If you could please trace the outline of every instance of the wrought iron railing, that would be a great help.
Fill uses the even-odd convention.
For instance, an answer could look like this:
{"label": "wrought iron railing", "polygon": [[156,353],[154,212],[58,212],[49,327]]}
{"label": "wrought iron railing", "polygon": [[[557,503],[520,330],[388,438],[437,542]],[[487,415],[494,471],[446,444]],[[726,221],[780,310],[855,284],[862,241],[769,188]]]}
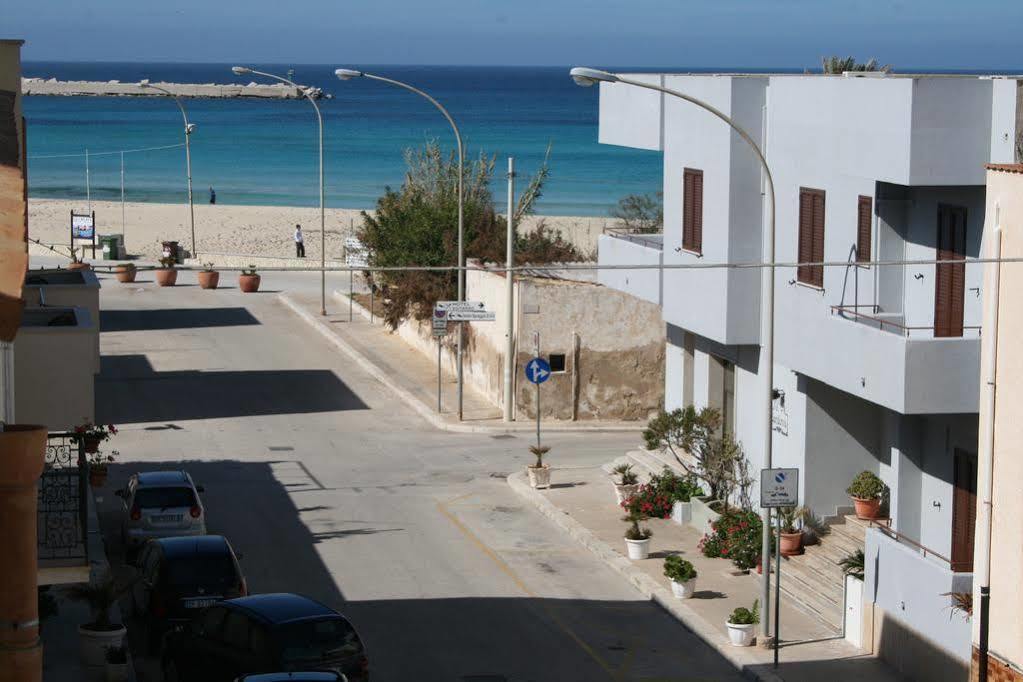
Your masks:
{"label": "wrought iron railing", "polygon": [[44,470],[38,484],[38,503],[37,548],[39,562],[54,565],[64,563],[75,564],[87,558],[86,545],[86,535],[88,512],[88,468],[83,444],[73,442],[71,433],[50,433],[47,441]]}

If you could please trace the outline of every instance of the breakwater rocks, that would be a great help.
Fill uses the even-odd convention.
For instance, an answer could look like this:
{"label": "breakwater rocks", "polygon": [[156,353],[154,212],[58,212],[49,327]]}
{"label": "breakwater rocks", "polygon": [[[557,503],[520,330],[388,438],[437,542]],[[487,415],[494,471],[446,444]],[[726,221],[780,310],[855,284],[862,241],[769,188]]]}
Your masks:
{"label": "breakwater rocks", "polygon": [[[48,96],[167,96],[153,87],[146,87],[136,82],[122,82],[114,80],[105,82],[89,81],[60,81],[56,79],[22,78],[22,91],[25,95]],[[282,83],[270,84],[261,84],[252,82],[247,84],[189,84],[160,82],[151,84],[168,91],[174,95],[189,98],[246,98],[299,99],[305,97],[302,90]],[[318,88],[310,88],[313,98],[329,97]]]}

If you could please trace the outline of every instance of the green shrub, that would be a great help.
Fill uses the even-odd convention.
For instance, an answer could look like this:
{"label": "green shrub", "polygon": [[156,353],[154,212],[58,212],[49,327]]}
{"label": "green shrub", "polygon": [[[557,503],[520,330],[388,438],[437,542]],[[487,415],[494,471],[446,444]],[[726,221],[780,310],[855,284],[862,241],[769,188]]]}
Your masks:
{"label": "green shrub", "polygon": [[868,471],[863,471],[855,477],[846,491],[851,497],[869,500],[878,499],[882,497],[886,489],[886,487],[882,480],[876,475]]}
{"label": "green shrub", "polygon": [[759,600],[755,600],[752,609],[748,609],[745,607],[739,607],[733,610],[728,622],[735,625],[747,625],[759,623]]}
{"label": "green shrub", "polygon": [[646,518],[670,518],[673,505],[672,498],[658,491],[651,482],[640,486],[636,493],[620,504],[628,512],[635,512],[641,514]]}
{"label": "green shrub", "polygon": [[728,509],[712,525],[712,532],[704,535],[698,546],[703,555],[712,558],[725,558],[731,560],[738,569],[745,571],[755,567],[761,554],[762,542],[762,522],[757,512]]}
{"label": "green shrub", "polygon": [[678,555],[670,555],[665,559],[664,568],[664,575],[671,580],[678,583],[683,583],[696,578],[698,574],[692,563]]}
{"label": "green shrub", "polygon": [[666,496],[673,502],[689,502],[692,497],[700,497],[704,495],[704,491],[699,484],[698,479],[693,475],[680,476],[665,466],[661,473],[653,475],[650,480],[650,484],[657,492]]}
{"label": "green shrub", "polygon": [[838,563],[845,575],[854,577],[859,580],[864,580],[865,558],[863,550],[856,550],[855,552],[848,555],[840,561]]}

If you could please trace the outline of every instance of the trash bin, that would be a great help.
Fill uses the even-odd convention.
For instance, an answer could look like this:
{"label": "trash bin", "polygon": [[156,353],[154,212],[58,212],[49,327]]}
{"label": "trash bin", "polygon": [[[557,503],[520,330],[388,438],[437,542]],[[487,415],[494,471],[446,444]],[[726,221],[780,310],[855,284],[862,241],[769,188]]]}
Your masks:
{"label": "trash bin", "polygon": [[119,258],[119,237],[116,235],[100,235],[99,239],[102,251],[102,260],[114,260]]}
{"label": "trash bin", "polygon": [[163,257],[169,257],[173,258],[175,263],[181,263],[180,250],[178,241],[162,241],[162,247]]}

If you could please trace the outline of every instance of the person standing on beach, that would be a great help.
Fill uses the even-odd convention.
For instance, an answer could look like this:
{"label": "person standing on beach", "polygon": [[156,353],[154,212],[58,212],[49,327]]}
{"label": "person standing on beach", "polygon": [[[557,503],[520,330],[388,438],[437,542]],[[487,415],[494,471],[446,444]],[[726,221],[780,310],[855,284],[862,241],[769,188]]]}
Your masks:
{"label": "person standing on beach", "polygon": [[210,200],[209,202],[211,205],[216,204],[216,194],[213,187],[211,185],[210,187]]}
{"label": "person standing on beach", "polygon": [[305,258],[304,238],[300,224],[296,224],[294,235],[294,239],[296,247],[296,254],[298,258]]}

